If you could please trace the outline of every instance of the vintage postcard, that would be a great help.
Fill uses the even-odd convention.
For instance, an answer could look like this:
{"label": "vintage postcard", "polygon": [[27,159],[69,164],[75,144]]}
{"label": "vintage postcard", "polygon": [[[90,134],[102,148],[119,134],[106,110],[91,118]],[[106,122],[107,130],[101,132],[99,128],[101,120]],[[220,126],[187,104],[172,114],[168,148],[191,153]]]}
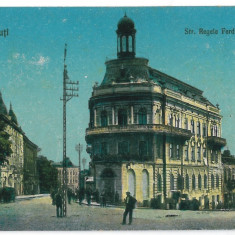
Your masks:
{"label": "vintage postcard", "polygon": [[0,7],[0,199],[0,231],[63,231],[146,230],[235,230],[235,95],[235,8],[231,6],[144,7]]}

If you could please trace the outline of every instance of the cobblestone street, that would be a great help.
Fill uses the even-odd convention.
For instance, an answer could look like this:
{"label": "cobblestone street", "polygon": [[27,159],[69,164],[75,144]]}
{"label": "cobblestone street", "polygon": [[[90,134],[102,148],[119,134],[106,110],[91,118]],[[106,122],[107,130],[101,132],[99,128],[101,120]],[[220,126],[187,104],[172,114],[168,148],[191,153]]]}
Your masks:
{"label": "cobblestone street", "polygon": [[121,225],[124,208],[102,208],[95,206],[89,207],[85,205],[80,206],[76,202],[68,206],[68,216],[65,218],[58,218],[54,215],[56,211],[55,206],[51,205],[51,198],[46,197],[28,200],[23,200],[8,204],[0,204],[0,231],[11,231],[32,230],[39,231],[44,230],[48,231],[55,230],[83,230],[81,231],[90,230],[163,230],[208,229],[235,229],[235,211],[190,211],[168,210],[136,209],[134,211],[133,225]]}

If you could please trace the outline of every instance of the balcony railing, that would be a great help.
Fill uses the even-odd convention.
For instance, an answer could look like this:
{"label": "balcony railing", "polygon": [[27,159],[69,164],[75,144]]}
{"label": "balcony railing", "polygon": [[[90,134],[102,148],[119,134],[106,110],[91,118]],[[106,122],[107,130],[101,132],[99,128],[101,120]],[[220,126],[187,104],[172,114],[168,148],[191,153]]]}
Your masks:
{"label": "balcony railing", "polygon": [[189,130],[186,130],[181,128],[173,127],[168,125],[156,124],[148,124],[144,125],[136,124],[131,124],[123,126],[117,125],[111,125],[104,127],[98,127],[90,128],[86,129],[86,136],[96,135],[105,134],[112,134],[121,133],[119,134],[126,133],[150,133],[167,134],[165,135],[180,137],[186,139],[186,140],[191,138],[192,134]]}
{"label": "balcony railing", "polygon": [[114,163],[121,162],[127,162],[131,161],[142,162],[153,162],[153,156],[148,156],[130,155],[129,154],[123,155],[118,155],[120,154],[112,155],[108,155],[94,154],[96,155],[92,155],[91,158],[93,162],[116,162]]}
{"label": "balcony railing", "polygon": [[208,136],[207,139],[207,143],[212,146],[224,147],[226,144],[226,139],[220,137],[212,136]]}

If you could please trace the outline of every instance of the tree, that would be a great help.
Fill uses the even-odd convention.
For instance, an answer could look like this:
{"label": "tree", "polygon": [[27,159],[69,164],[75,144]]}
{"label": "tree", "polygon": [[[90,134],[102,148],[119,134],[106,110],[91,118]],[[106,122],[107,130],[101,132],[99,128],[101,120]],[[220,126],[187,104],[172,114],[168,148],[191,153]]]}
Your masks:
{"label": "tree", "polygon": [[11,145],[11,141],[9,139],[10,135],[5,131],[6,129],[6,123],[2,120],[0,120],[0,166],[4,164],[4,162],[8,162],[7,158],[12,152]]}
{"label": "tree", "polygon": [[54,167],[52,165],[53,161],[47,159],[47,157],[43,156],[38,156],[37,161],[37,166],[39,177],[39,182],[40,192],[43,193],[50,193],[50,192],[58,187],[58,170]]}

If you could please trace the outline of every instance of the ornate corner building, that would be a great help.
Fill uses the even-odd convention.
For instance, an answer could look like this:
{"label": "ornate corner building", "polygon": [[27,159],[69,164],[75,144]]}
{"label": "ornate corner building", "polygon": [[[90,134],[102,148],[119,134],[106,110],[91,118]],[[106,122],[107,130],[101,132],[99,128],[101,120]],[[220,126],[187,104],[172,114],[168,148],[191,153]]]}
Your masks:
{"label": "ornate corner building", "polygon": [[16,116],[12,108],[11,104],[9,112],[8,112],[6,107],[2,98],[2,94],[0,92],[0,120],[6,123],[6,131],[10,137],[12,154],[7,157],[8,163],[6,161],[0,168],[0,187],[11,187],[15,188],[16,195],[31,194],[35,194],[39,192],[39,184],[38,175],[36,167],[36,161],[38,149],[38,146],[31,142],[18,124]]}
{"label": "ornate corner building", "polygon": [[221,136],[221,117],[219,107],[215,106],[204,97],[202,91],[192,86],[148,66],[148,59],[136,57],[136,29],[133,21],[125,15],[118,23],[117,36],[117,58],[106,62],[106,72],[101,84],[93,87],[92,95],[89,101],[90,119],[89,127],[86,131],[86,139],[91,159],[91,163],[94,174],[95,186],[100,192],[106,190],[111,195],[117,192],[123,200],[126,191],[130,191],[136,198],[141,203],[152,198],[158,198],[163,204],[168,199],[174,197],[175,193],[187,194],[190,199],[197,198],[200,202],[202,207],[222,200],[222,180],[223,170],[221,160],[221,147],[225,146],[226,142]]}

